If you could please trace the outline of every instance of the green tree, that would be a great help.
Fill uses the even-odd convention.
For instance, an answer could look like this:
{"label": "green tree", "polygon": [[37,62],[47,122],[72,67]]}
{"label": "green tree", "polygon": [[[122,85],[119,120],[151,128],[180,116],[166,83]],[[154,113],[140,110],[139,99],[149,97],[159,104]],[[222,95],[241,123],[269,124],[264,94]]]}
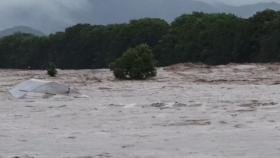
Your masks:
{"label": "green tree", "polygon": [[55,77],[57,74],[56,66],[52,63],[51,62],[48,66],[47,70],[47,74],[51,77]]}
{"label": "green tree", "polygon": [[241,49],[241,45],[245,42],[243,38],[245,32],[247,27],[246,21],[243,19],[230,14],[208,14],[197,12],[192,13],[194,14],[183,15],[177,18],[172,22],[171,27],[169,34],[164,37],[162,42],[157,47],[156,58],[159,59],[160,63],[164,63],[171,64],[183,62],[201,62],[209,64],[225,64],[233,61],[236,57]]}
{"label": "green tree", "polygon": [[144,19],[132,20],[127,24],[119,25],[117,29],[115,28],[115,32],[113,32],[114,36],[114,38],[110,41],[109,45],[109,49],[106,52],[107,56],[108,54],[108,59],[107,63],[110,63],[120,56],[129,48],[135,47],[140,44],[145,43],[151,47],[152,50],[156,45],[157,45],[164,35],[168,32],[170,27],[168,23],[165,21],[161,19],[155,18],[142,18]]}
{"label": "green tree", "polygon": [[30,63],[29,62],[31,57],[34,55],[37,44],[38,37],[35,36],[30,34],[21,33],[17,33],[10,36],[3,37],[0,41],[0,58],[1,62],[0,66],[3,68],[24,68],[26,69],[30,67]]}
{"label": "green tree", "polygon": [[280,35],[279,37],[280,31],[280,13],[279,11],[269,10],[265,10],[261,12],[258,12],[247,20],[250,22],[250,28],[251,34],[250,39],[251,43],[248,43],[251,45],[252,49],[247,52],[251,52],[251,57],[253,62],[275,62],[280,61]]}
{"label": "green tree", "polygon": [[[230,62],[240,63],[245,62],[280,62],[280,11],[268,10],[264,10],[247,19],[238,17],[231,14],[218,13],[212,14],[197,12],[190,14],[186,14],[178,17],[170,24],[161,19],[153,18],[145,18],[136,20],[132,20],[128,23],[108,25],[101,25],[79,24],[66,28],[65,31],[52,34],[42,37],[38,37],[31,34],[20,33],[0,38],[0,68],[45,69],[51,61],[57,66],[64,69],[74,69],[105,68],[118,58],[122,56],[125,51],[144,43],[149,45],[154,54],[155,59],[158,61],[157,65],[162,66],[184,62],[200,62],[208,64],[226,64]],[[134,74],[129,74],[129,76],[134,76]]]}
{"label": "green tree", "polygon": [[117,59],[116,60],[116,61],[111,64],[111,69],[114,73],[115,77],[119,79],[132,79],[141,80],[146,79],[150,77],[154,77],[156,75],[156,71],[153,60],[153,56],[152,51],[148,45],[144,44],[138,46],[137,47],[128,49],[123,55],[123,56]]}

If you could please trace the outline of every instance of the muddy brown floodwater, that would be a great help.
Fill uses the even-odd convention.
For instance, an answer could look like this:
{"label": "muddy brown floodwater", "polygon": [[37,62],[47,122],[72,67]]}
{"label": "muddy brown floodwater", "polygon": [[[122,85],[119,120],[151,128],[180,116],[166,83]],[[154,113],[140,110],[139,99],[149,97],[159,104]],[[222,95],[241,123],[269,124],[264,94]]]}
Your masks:
{"label": "muddy brown floodwater", "polygon": [[[57,78],[50,78],[42,71],[0,70],[0,158],[139,158],[280,158],[280,64],[254,64],[211,66],[188,64],[179,64],[163,68],[158,68],[158,77],[145,81],[121,81],[115,80],[110,71],[105,69],[99,70],[60,70]],[[8,90],[18,83],[31,78],[50,80],[66,84],[77,89],[89,98],[76,98],[72,96],[56,96],[49,98],[43,98],[35,95],[29,95],[24,99],[15,99],[9,95]]]}

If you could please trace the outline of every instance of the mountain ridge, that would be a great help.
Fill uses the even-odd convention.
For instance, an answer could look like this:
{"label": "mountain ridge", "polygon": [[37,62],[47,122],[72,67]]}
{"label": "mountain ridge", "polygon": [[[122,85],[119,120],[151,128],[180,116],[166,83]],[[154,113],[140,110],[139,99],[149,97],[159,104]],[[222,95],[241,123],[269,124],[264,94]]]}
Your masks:
{"label": "mountain ridge", "polygon": [[31,27],[25,26],[16,26],[14,27],[9,28],[2,30],[0,30],[0,38],[7,36],[12,35],[16,33],[25,33],[32,34],[36,36],[45,36],[43,35],[45,34],[40,31]]}
{"label": "mountain ridge", "polygon": [[[0,17],[0,21],[2,21],[2,27],[0,24],[0,29],[23,25],[30,26],[35,29],[41,30],[46,34],[59,31],[63,31],[65,28],[78,23],[103,24],[125,23],[133,19],[137,19],[146,17],[157,18],[161,18],[169,22],[173,21],[177,17],[183,14],[188,14],[197,11],[209,13],[215,13],[219,12],[231,13],[244,18],[251,16],[257,12],[266,9],[280,10],[280,3],[274,2],[266,2],[236,6],[226,4],[217,2],[213,3],[209,3],[196,0],[140,0],[87,0],[87,4],[78,9],[74,9],[60,5],[53,8],[38,8],[38,6],[30,6],[16,10],[12,12],[10,11]],[[4,9],[9,10],[9,7]],[[34,14],[34,9],[37,13]]]}

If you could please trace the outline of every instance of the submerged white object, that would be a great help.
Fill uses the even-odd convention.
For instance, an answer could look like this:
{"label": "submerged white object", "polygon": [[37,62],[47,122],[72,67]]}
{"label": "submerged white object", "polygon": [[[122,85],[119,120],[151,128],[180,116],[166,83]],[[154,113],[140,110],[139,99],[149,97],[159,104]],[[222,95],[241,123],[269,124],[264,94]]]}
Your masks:
{"label": "submerged white object", "polygon": [[31,79],[26,81],[25,81],[17,85],[12,89],[9,92],[16,98],[22,98],[29,93],[38,93],[54,95],[59,94],[69,94],[70,92],[70,87],[66,85],[61,84],[54,82],[41,80],[35,79]]}

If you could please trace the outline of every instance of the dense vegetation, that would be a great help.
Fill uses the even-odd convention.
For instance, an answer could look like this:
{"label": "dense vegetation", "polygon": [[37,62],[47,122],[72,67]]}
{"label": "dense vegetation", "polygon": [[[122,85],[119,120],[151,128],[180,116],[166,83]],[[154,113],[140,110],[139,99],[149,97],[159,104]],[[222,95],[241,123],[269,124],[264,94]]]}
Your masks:
{"label": "dense vegetation", "polygon": [[128,49],[121,57],[117,59],[110,65],[110,69],[113,71],[115,77],[119,79],[132,79],[143,80],[152,77],[156,76],[156,71],[153,59],[153,55],[152,51],[148,45],[144,44],[138,46],[137,47]]}
{"label": "dense vegetation", "polygon": [[216,14],[196,13],[181,16],[177,18],[170,24],[163,20],[149,18],[134,20],[127,24],[103,25],[98,25],[80,24],[67,28],[64,32],[60,32],[42,37],[38,37],[28,34],[19,33],[0,39],[0,68],[21,68],[42,69],[46,68],[49,63],[54,63],[57,67],[65,69],[100,68],[107,67],[116,59],[122,56],[124,52],[131,48],[144,43],[150,46],[153,52],[158,65],[162,66],[182,62],[200,62],[210,64],[226,64],[230,62],[242,63],[243,62],[280,62],[280,12],[271,10],[266,10],[258,13],[251,17],[246,19],[229,14],[217,13]]}
{"label": "dense vegetation", "polygon": [[47,68],[47,74],[51,77],[55,77],[57,75],[57,71],[55,65],[52,63],[50,63]]}

